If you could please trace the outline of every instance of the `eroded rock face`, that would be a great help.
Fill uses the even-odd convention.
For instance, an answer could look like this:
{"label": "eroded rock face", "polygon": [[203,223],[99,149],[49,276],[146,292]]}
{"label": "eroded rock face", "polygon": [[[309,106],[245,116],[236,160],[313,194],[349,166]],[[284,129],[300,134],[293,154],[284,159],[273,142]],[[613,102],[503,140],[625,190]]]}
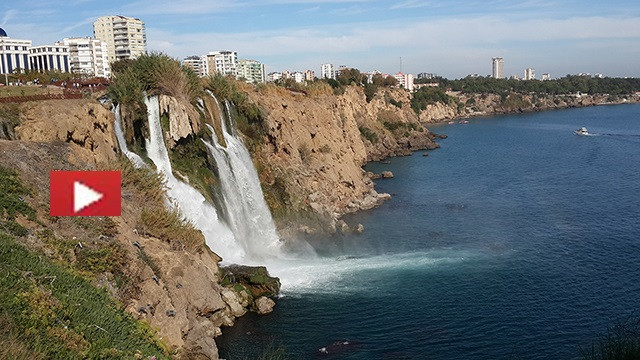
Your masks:
{"label": "eroded rock face", "polygon": [[118,149],[113,128],[114,117],[111,111],[94,101],[81,99],[83,100],[50,100],[24,103],[21,107],[21,113],[22,123],[15,130],[17,138],[21,140],[35,142],[49,142],[62,141],[70,144],[75,153],[83,161],[96,164],[115,161]]}
{"label": "eroded rock face", "polygon": [[[342,227],[336,223],[342,215],[360,210],[366,210],[378,205],[389,196],[375,192],[374,184],[362,168],[366,162],[398,155],[409,155],[413,150],[438,147],[429,135],[429,131],[420,124],[418,117],[410,107],[410,93],[400,89],[384,89],[368,103],[361,88],[347,87],[343,95],[323,94],[313,96],[285,91],[281,88],[268,87],[257,92],[248,92],[250,99],[266,112],[265,126],[266,134],[265,145],[254,151],[253,156],[260,169],[260,178],[263,183],[287,194],[287,203],[280,207],[300,213],[307,212],[319,215],[329,225],[322,230],[340,231]],[[280,216],[278,204],[269,203],[281,228],[287,219]],[[307,223],[303,227],[308,234],[321,230],[323,225]],[[296,229],[300,228],[299,224],[293,224]]]}
{"label": "eroded rock face", "polygon": [[183,138],[185,138],[190,135],[198,133],[199,129],[199,123],[198,121],[199,115],[192,105],[183,103],[176,99],[176,98],[164,95],[160,95],[159,100],[160,114],[168,116],[169,124],[169,136],[172,141],[171,145]]}

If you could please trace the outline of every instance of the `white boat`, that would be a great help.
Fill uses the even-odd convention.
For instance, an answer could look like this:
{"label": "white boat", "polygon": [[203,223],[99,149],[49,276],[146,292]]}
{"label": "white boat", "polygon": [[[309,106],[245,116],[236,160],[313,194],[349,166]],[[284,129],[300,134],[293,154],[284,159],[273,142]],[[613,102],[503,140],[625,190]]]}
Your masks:
{"label": "white boat", "polygon": [[574,131],[574,134],[579,135],[590,135],[585,127],[583,127],[579,129]]}

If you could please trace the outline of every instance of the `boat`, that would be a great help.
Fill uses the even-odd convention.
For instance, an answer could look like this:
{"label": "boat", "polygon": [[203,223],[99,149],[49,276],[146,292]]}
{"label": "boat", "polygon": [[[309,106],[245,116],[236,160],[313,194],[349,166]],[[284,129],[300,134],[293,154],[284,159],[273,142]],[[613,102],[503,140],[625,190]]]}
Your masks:
{"label": "boat", "polygon": [[579,129],[574,131],[574,134],[579,135],[590,135],[587,130],[586,127],[583,127]]}

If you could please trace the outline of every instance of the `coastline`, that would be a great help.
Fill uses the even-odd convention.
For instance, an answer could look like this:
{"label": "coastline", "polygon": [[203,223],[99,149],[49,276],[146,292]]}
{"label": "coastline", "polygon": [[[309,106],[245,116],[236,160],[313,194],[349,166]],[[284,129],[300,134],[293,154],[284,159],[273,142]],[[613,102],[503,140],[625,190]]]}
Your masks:
{"label": "coastline", "polygon": [[[433,121],[424,122],[425,126],[434,125],[446,124],[451,121],[456,121],[473,118],[506,115],[531,113],[547,111],[589,107],[596,106],[619,105],[636,104],[640,103],[640,95],[629,95],[629,97],[622,100],[613,102],[609,101],[599,101],[599,99],[609,96],[607,95],[584,95],[580,98],[575,98],[581,100],[571,103],[566,103],[562,105],[535,107],[537,106],[510,108],[498,108],[499,104],[494,104],[485,111],[466,112],[452,117],[443,118]],[[568,95],[558,95],[556,96],[551,96],[550,99],[563,98]],[[472,94],[472,96],[484,96],[487,94]]]}

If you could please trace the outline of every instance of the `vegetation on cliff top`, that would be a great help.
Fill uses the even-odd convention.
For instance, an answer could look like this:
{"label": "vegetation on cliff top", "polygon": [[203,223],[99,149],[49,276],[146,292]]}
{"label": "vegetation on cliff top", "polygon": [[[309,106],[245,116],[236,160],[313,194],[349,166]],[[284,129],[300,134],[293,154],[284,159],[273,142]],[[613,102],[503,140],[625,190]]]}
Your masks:
{"label": "vegetation on cliff top", "polygon": [[[98,359],[143,358],[151,356],[161,359],[168,358],[169,353],[166,346],[156,338],[155,332],[146,324],[135,320],[118,307],[105,291],[96,288],[82,276],[81,270],[67,262],[56,264],[43,255],[30,250],[18,242],[16,238],[30,236],[30,231],[18,224],[17,220],[37,222],[36,211],[27,204],[25,199],[30,193],[29,189],[20,183],[16,173],[0,167],[0,270],[0,358],[23,359],[83,359],[87,358]],[[77,260],[80,267],[97,265],[92,261]],[[52,230],[45,228],[39,232],[53,235]],[[39,238],[44,234],[33,234]]]}
{"label": "vegetation on cliff top", "polygon": [[491,77],[468,77],[456,80],[452,80],[441,78],[425,80],[421,81],[417,80],[416,83],[425,82],[437,82],[443,88],[449,88],[454,91],[463,91],[467,93],[490,93],[497,94],[513,92],[522,93],[539,93],[552,95],[573,94],[579,92],[592,95],[597,94],[626,95],[640,90],[640,78],[600,78],[572,75],[568,75],[563,78],[545,81],[523,81],[512,79],[495,79]]}
{"label": "vegetation on cliff top", "polygon": [[422,87],[414,93],[411,99],[411,108],[418,114],[427,108],[427,105],[434,104],[439,102],[445,104],[452,105],[457,103],[457,99],[453,97],[446,94],[441,88],[437,87]]}

